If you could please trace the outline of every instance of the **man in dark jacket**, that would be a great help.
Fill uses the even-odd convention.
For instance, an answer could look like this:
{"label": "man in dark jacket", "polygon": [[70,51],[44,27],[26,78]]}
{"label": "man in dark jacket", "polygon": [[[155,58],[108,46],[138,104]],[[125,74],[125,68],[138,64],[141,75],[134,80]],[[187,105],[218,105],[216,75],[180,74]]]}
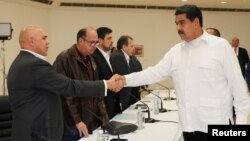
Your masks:
{"label": "man in dark jacket", "polygon": [[[110,50],[112,46],[113,42],[113,38],[112,31],[110,28],[106,27],[101,27],[97,29],[99,44],[93,55],[94,58],[97,65],[99,77],[99,79],[108,79],[113,75],[113,71],[110,63],[109,60],[110,57],[108,53]],[[110,119],[116,115],[116,114],[121,112],[119,100],[119,95],[115,95],[114,92],[110,91],[108,91],[107,94],[104,99],[107,112]]]}
{"label": "man in dark jacket", "polygon": [[[129,61],[130,68],[132,72],[137,72],[142,71],[142,66],[140,62],[136,56],[136,48],[134,48],[133,54],[134,55],[130,56],[130,63]],[[141,99],[141,92],[144,88],[145,90],[145,86],[140,86],[138,87],[133,87],[131,91],[131,92],[134,96],[134,97],[131,97],[130,100],[130,105],[132,105],[137,102],[137,101]],[[136,98],[134,98],[135,96]]]}
{"label": "man in dark jacket", "polygon": [[[117,73],[121,75],[124,75],[132,73],[132,70],[130,64],[129,65],[130,59],[128,58],[133,55],[134,47],[133,38],[129,36],[124,35],[119,38],[117,42],[117,50],[111,54],[110,60],[113,70],[114,73]],[[119,93],[119,100],[121,104],[122,110],[124,110],[130,106],[130,100],[132,93],[131,94],[132,87],[124,87]]]}
{"label": "man in dark jacket", "polygon": [[[86,97],[70,97],[68,96],[62,97],[63,112],[64,116],[65,124],[64,132],[63,141],[74,141],[80,139],[82,136],[87,137],[94,130],[102,124],[106,124],[109,120],[106,111],[103,97],[95,97],[93,92],[92,95],[94,96]],[[91,27],[87,27],[79,30],[77,34],[77,43],[70,48],[66,50],[59,54],[55,61],[53,66],[57,72],[58,72],[73,79],[84,80],[98,80],[98,75],[96,63],[91,55],[95,50],[98,43],[98,36],[96,30]],[[95,114],[102,118],[102,121],[93,115]]]}
{"label": "man in dark jacket", "polygon": [[245,78],[245,70],[246,66],[249,61],[249,56],[247,50],[245,48],[239,47],[239,38],[235,37],[231,39],[233,40],[232,41],[231,44],[233,48],[235,53],[236,53],[240,66],[243,77]]}
{"label": "man in dark jacket", "polygon": [[[48,52],[48,45],[47,36],[41,27],[35,26],[27,26],[21,30],[19,38],[21,49],[20,53],[13,62],[9,70],[7,80],[11,108],[13,117],[12,128],[12,141],[61,141],[62,133],[63,132],[62,115],[60,95],[77,96],[104,96],[105,88],[104,81],[85,81],[73,80],[55,72],[50,64],[45,60]],[[119,90],[119,85],[116,85],[121,81],[116,81],[116,77],[111,78],[113,79],[107,81],[107,88],[115,90]]]}

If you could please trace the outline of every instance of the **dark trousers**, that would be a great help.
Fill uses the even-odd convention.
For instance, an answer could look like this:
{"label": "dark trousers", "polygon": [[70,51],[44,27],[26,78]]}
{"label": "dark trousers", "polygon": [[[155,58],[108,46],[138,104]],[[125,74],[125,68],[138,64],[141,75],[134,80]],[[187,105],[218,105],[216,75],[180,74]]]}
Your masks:
{"label": "dark trousers", "polygon": [[208,137],[207,133],[196,131],[194,132],[183,132],[183,135],[184,141],[208,141]]}

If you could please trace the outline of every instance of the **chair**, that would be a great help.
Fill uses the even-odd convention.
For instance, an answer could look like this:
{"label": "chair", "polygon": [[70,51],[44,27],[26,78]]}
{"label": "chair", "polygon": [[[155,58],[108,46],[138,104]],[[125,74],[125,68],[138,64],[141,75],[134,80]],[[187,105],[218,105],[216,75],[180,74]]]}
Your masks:
{"label": "chair", "polygon": [[11,140],[11,136],[12,120],[12,116],[10,108],[9,100],[9,96],[0,96],[0,141],[9,141]]}

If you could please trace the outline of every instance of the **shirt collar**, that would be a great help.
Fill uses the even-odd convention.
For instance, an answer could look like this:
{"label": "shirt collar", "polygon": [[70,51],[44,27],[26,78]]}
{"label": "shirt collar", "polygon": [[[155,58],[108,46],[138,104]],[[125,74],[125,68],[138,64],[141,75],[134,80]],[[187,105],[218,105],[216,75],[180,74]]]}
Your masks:
{"label": "shirt collar", "polygon": [[123,53],[129,65],[129,55],[121,49],[121,50]]}
{"label": "shirt collar", "polygon": [[207,43],[208,43],[209,38],[207,37],[212,36],[214,35],[209,35],[204,29],[202,35],[197,38],[192,40],[188,42],[184,41],[185,46],[186,45],[193,46],[200,45],[202,43],[206,44]]}
{"label": "shirt collar", "polygon": [[108,57],[109,57],[109,54],[101,49],[102,48],[97,47],[97,49],[101,52],[103,56]]}
{"label": "shirt collar", "polygon": [[21,49],[21,51],[25,51],[30,53],[39,58],[45,61],[47,61],[47,58],[44,56],[30,50],[25,49]]}

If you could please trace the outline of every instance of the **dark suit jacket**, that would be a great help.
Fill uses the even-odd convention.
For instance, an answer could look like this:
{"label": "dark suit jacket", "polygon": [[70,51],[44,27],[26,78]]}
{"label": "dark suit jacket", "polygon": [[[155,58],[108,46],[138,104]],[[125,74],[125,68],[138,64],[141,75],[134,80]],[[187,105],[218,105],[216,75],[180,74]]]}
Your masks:
{"label": "dark suit jacket", "polygon": [[[132,72],[130,68],[122,51],[122,50],[119,49],[112,53],[110,57],[110,62],[114,73],[116,73],[122,75],[130,74]],[[122,110],[124,110],[129,107],[129,103],[131,95],[131,87],[124,87],[119,93],[119,98],[122,108]]]}
{"label": "dark suit jacket", "polygon": [[[142,66],[140,62],[139,61],[136,56],[131,56],[130,59],[130,63],[129,61],[130,65],[130,68],[132,72],[137,72],[142,71]],[[131,97],[130,100],[130,105],[132,105],[138,101],[140,98],[141,100],[140,95],[140,86],[138,87],[133,87],[131,91],[131,92],[136,98]]]}
{"label": "dark suit jacket", "polygon": [[49,63],[43,60],[36,57],[32,54],[28,52],[21,51],[10,67],[7,79],[8,88],[10,99],[11,109],[13,114],[12,137],[12,141],[61,141],[63,126],[62,120],[62,116],[61,103],[59,95],[85,96],[89,96],[94,94],[97,96],[103,96],[104,91],[105,87],[102,81],[88,82],[90,81],[79,81],[70,79],[62,75],[55,72],[52,67]]}
{"label": "dark suit jacket", "polygon": [[[109,65],[106,60],[104,56],[102,54],[99,49],[96,49],[93,55],[94,58],[97,66],[99,77],[100,81],[101,80],[105,79],[106,80],[111,78],[113,74],[112,70],[110,69]],[[117,95],[113,92],[109,90],[108,89],[107,96],[103,99],[105,100],[105,104],[108,115],[110,119],[116,115],[116,114],[121,112],[119,101],[119,95]]]}
{"label": "dark suit jacket", "polygon": [[247,50],[244,48],[239,47],[238,50],[238,56],[237,57],[239,62],[243,77],[245,78],[245,65],[249,62],[249,58]]}
{"label": "dark suit jacket", "polygon": [[246,80],[249,92],[250,92],[250,62],[248,62],[245,74],[246,74]]}

